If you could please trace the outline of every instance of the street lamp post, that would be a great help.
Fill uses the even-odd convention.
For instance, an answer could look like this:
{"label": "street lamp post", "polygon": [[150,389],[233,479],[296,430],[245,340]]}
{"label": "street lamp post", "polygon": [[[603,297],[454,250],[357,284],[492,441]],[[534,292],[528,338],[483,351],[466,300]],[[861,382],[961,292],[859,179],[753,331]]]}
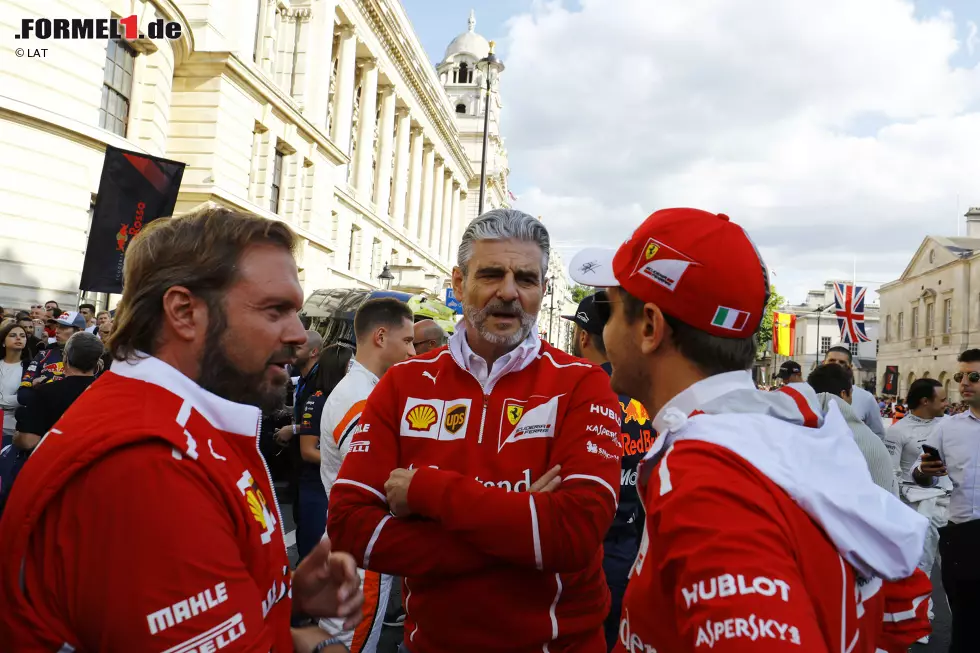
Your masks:
{"label": "street lamp post", "polygon": [[817,345],[814,368],[818,364],[820,352],[820,349],[822,345],[820,337],[820,333],[821,319],[824,311],[835,303],[832,302],[819,307],[816,309],[817,315],[817,333],[816,335]]}
{"label": "street lamp post", "polygon": [[481,164],[478,215],[482,215],[484,211],[486,188],[486,177],[489,130],[490,102],[492,83],[491,77],[493,73],[499,74],[504,68],[504,64],[494,53],[495,41],[490,41],[488,55],[476,64],[478,69],[484,74],[486,91],[483,142]]}
{"label": "street lamp post", "polygon": [[394,277],[390,270],[387,262],[383,265],[383,269],[378,278],[381,282],[381,284],[386,290],[390,290],[392,281],[393,281]]}

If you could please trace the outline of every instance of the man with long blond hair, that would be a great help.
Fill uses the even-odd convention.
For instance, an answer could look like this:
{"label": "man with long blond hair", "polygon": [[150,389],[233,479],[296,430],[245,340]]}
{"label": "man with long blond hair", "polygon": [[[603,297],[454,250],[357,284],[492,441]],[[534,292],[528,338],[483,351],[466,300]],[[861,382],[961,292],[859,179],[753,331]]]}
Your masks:
{"label": "man with long blond hair", "polygon": [[295,236],[284,224],[218,207],[150,224],[131,244],[126,254],[123,295],[108,345],[114,360],[113,368],[87,390],[41,442],[13,488],[0,525],[0,638],[10,650],[93,651],[200,650],[340,653],[346,648],[317,627],[290,628],[293,609],[311,617],[358,617],[361,600],[355,563],[349,555],[331,552],[329,541],[322,541],[292,575],[288,568],[282,522],[269,474],[256,446],[262,411],[283,403],[286,369],[306,336],[297,314],[304,300],[293,255]]}

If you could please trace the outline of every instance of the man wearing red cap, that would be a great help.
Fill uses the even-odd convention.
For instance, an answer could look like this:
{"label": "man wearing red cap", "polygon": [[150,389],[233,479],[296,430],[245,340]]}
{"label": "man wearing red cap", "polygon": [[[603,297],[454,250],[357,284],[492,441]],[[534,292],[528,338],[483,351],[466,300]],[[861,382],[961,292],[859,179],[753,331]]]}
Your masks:
{"label": "man wearing red cap", "polygon": [[[757,351],[754,339],[769,297],[767,269],[748,235],[727,217],[692,209],[670,209],[653,213],[617,251],[586,250],[573,259],[570,272],[578,283],[609,288],[596,299],[607,318],[604,333],[615,391],[637,397],[647,408],[660,435],[640,466],[638,485],[648,518],[624,601],[616,651],[635,653],[657,651],[843,651],[869,653],[887,645],[881,635],[885,595],[882,579],[904,579],[914,572],[927,526],[926,520],[873,483],[847,425],[835,407],[822,416],[812,389],[791,394],[758,392],[749,373]],[[903,587],[915,595],[906,602],[914,617],[927,603],[914,592],[928,593],[928,582]],[[904,614],[890,615],[908,626]]]}

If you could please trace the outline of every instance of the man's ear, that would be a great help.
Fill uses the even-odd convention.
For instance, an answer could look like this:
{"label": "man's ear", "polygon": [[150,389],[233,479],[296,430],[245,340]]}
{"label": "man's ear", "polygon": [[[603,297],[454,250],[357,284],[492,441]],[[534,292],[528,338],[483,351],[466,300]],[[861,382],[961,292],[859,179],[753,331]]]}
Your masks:
{"label": "man's ear", "polygon": [[452,275],[452,287],[454,295],[457,301],[462,301],[464,276],[462,271],[458,266],[453,268]]}
{"label": "man's ear", "polygon": [[171,286],[164,294],[162,299],[163,319],[168,331],[181,340],[189,342],[206,332],[209,318],[207,305],[184,286]]}
{"label": "man's ear", "polygon": [[374,343],[377,347],[383,347],[387,337],[388,337],[387,330],[385,327],[378,327],[374,332],[372,339]]}
{"label": "man's ear", "polygon": [[641,314],[637,320],[641,324],[640,343],[641,353],[651,354],[662,346],[669,327],[664,319],[663,313],[655,303],[646,303]]}

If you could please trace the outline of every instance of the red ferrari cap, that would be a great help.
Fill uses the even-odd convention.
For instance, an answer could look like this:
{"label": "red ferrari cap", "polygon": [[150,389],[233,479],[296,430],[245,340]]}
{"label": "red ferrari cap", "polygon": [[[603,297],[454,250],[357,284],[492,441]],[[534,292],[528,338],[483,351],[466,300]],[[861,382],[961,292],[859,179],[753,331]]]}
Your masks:
{"label": "red ferrari cap", "polygon": [[768,271],[757,249],[745,231],[726,216],[690,208],[672,208],[658,211],[649,216],[617,250],[588,248],[576,255],[570,265],[570,276],[579,284],[600,287],[618,286],[641,301],[655,303],[666,313],[697,329],[725,338],[748,338],[759,328],[769,297]]}

